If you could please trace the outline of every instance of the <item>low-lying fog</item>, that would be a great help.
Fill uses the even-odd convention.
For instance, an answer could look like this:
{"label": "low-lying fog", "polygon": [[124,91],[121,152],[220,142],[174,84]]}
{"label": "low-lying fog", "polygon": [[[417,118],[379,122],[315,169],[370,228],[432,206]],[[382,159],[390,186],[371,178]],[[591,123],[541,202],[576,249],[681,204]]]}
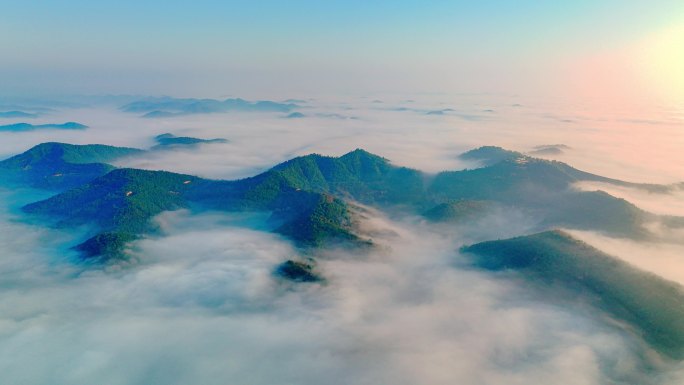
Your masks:
{"label": "low-lying fog", "polygon": [[[264,218],[220,213],[193,214],[183,211],[164,213],[156,218],[164,234],[135,242],[131,252],[141,259],[135,265],[97,269],[74,264],[69,248],[78,234],[27,223],[16,207],[40,197],[0,190],[0,371],[3,383],[16,384],[308,384],[668,384],[684,382],[681,364],[661,361],[640,341],[583,307],[570,308],[543,301],[522,281],[470,269],[457,251],[462,244],[527,234],[536,224],[522,213],[491,215],[466,227],[442,228],[416,218],[394,218],[370,209],[365,226],[371,226],[380,247],[366,254],[334,249],[320,252],[317,268],[328,278],[324,284],[292,284],[272,277],[274,266],[301,253],[288,240],[259,229]],[[447,102],[392,100],[312,101],[300,110],[306,117],[288,120],[283,114],[236,113],[144,119],[109,108],[69,109],[42,116],[36,123],[80,122],[92,127],[84,131],[40,131],[1,134],[0,153],[3,158],[42,142],[99,143],[147,148],[154,145],[153,136],[168,132],[181,136],[229,139],[228,143],[154,153],[122,161],[119,166],[169,170],[217,178],[237,178],[253,175],[289,158],[314,152],[335,156],[360,147],[398,163],[431,172],[477,166],[457,160],[458,153],[482,145],[498,145],[528,153],[539,145],[563,144],[569,147],[552,157],[589,172],[639,182],[670,183],[684,181],[682,122],[663,110],[647,117],[612,111],[600,114],[575,106],[535,106],[507,97],[488,105],[483,96],[458,98]],[[589,232],[573,232],[574,236],[646,270],[684,284],[684,247],[676,242],[652,244],[616,239]],[[616,190],[609,192],[657,214],[684,215],[680,193],[644,195],[641,191]],[[442,116],[425,113],[449,108]],[[18,121],[4,118],[0,125]]]}

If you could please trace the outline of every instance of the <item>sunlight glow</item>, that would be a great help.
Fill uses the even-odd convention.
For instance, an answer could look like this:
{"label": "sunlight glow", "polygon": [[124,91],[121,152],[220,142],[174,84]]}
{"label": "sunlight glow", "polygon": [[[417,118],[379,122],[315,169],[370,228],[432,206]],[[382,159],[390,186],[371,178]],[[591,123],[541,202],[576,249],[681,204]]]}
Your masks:
{"label": "sunlight glow", "polygon": [[644,81],[652,87],[657,94],[668,102],[684,104],[684,20],[678,25],[662,30],[645,41],[639,53],[639,61],[641,65]]}

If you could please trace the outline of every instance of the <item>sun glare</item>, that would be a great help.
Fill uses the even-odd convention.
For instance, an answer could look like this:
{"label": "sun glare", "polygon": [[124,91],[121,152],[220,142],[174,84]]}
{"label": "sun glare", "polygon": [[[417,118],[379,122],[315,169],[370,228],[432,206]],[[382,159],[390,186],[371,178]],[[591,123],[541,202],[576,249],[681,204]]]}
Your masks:
{"label": "sun glare", "polygon": [[684,104],[684,21],[678,25],[661,31],[645,41],[638,54],[644,80],[648,86],[653,88],[659,97],[665,98],[667,102],[680,104]]}

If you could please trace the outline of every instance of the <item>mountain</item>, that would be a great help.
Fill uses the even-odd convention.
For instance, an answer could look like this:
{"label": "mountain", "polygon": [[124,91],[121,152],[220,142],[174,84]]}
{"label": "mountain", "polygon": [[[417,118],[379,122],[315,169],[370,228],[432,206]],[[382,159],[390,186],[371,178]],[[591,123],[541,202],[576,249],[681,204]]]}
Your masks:
{"label": "mountain", "polygon": [[[431,181],[420,171],[392,165],[388,160],[358,148],[338,158],[315,154],[294,158],[253,177],[233,181],[211,180],[168,172],[125,169],[112,171],[110,166],[100,162],[94,170],[73,169],[74,178],[80,176],[84,184],[49,199],[26,206],[26,212],[54,219],[61,226],[93,225],[98,231],[92,235],[107,233],[135,236],[154,231],[149,225],[152,217],[163,211],[183,208],[231,211],[263,211],[271,213],[272,230],[288,237],[303,247],[319,247],[335,242],[359,245],[370,244],[355,233],[355,202],[383,208],[393,208],[409,214],[422,213],[429,220],[440,222],[454,222],[476,220],[494,206],[512,206],[525,211],[539,221],[541,230],[561,225],[572,228],[596,230],[619,236],[645,237],[644,223],[657,217],[637,208],[626,201],[600,191],[584,192],[573,189],[571,184],[580,179],[602,179],[598,176],[574,169],[562,163],[523,157],[507,157],[493,165],[478,169],[439,173]],[[29,167],[39,181],[51,180],[65,168],[86,166],[69,163],[48,151],[38,151],[39,147],[18,157],[33,159],[45,169]],[[25,171],[26,161],[10,160],[15,170]],[[101,237],[89,246],[102,244],[112,237]],[[46,144],[43,148],[62,147],[58,144]],[[89,157],[83,155],[76,160],[93,159],[92,152]],[[97,246],[87,250],[113,250]],[[679,223],[674,218],[667,223]],[[76,157],[70,153],[66,160]],[[124,154],[132,149],[123,149]],[[163,136],[168,139],[180,138]]]}
{"label": "mountain", "polygon": [[445,222],[460,223],[472,220],[476,220],[491,210],[494,204],[493,202],[474,200],[461,200],[457,201],[439,204],[423,213],[424,217],[433,222]]}
{"label": "mountain", "polygon": [[59,226],[94,225],[103,230],[112,230],[136,233],[146,230],[149,218],[164,211],[179,209],[187,205],[182,193],[188,190],[192,182],[198,180],[197,177],[161,171],[154,171],[131,169],[116,169],[79,187],[74,188],[45,200],[27,205],[23,209],[27,212],[59,219]]}
{"label": "mountain", "polygon": [[0,112],[0,118],[37,118],[39,114],[31,113],[26,113],[28,112],[13,110],[15,111],[8,111]]}
{"label": "mountain", "polygon": [[552,145],[539,145],[534,147],[530,154],[535,155],[547,156],[556,155],[562,155],[565,151],[570,149],[570,147],[566,145],[562,144],[554,144]]}
{"label": "mountain", "polygon": [[523,154],[515,151],[506,150],[500,147],[494,146],[484,146],[466,152],[459,155],[459,158],[465,160],[470,160],[482,162],[484,166],[490,166],[505,160],[514,160],[523,156]]}
{"label": "mountain", "polygon": [[[298,189],[268,172],[253,178],[236,181],[213,181],[192,176],[167,172],[129,169],[116,169],[83,185],[47,199],[24,206],[25,212],[54,220],[59,227],[94,226],[93,237],[76,248],[85,252],[87,257],[120,258],[123,245],[122,239],[134,239],[142,234],[156,231],[149,220],[160,212],[184,208],[207,208],[228,211],[272,211],[273,230],[290,238],[302,247],[317,246],[333,242],[368,243],[353,234],[351,210],[345,202],[328,194]],[[103,252],[108,255],[100,256],[97,252]]]}
{"label": "mountain", "polygon": [[470,255],[475,266],[488,270],[500,272],[516,271],[527,279],[531,284],[566,300],[590,303],[613,317],[626,323],[658,351],[672,358],[679,359],[684,358],[684,303],[684,287],[638,269],[616,258],[606,254],[560,231],[549,231],[533,235],[503,240],[485,242],[462,248],[462,252]]}
{"label": "mountain", "polygon": [[259,101],[253,102],[242,99],[227,99],[223,100],[207,99],[193,99],[191,98],[183,99],[167,97],[149,98],[137,101],[124,105],[120,109],[126,112],[137,113],[145,113],[144,117],[152,118],[155,117],[169,117],[178,115],[216,113],[221,113],[235,111],[264,112],[289,112],[293,109],[299,107],[295,104],[289,103],[282,103],[270,101]]}
{"label": "mountain", "polygon": [[189,137],[179,137],[169,133],[165,133],[157,136],[154,138],[157,143],[158,144],[152,148],[155,149],[164,149],[180,147],[187,146],[192,146],[200,144],[217,143],[227,143],[227,140],[222,138],[210,139],[204,139]]}
{"label": "mountain", "polygon": [[284,179],[295,188],[324,192],[370,204],[384,204],[388,205],[405,204],[417,204],[425,199],[424,190],[423,174],[419,171],[403,167],[394,166],[386,159],[363,150],[357,149],[338,158],[322,156],[317,154],[296,158],[281,164],[275,167],[267,173],[269,177],[276,177]]}
{"label": "mountain", "polygon": [[428,194],[436,203],[463,200],[484,200],[521,208],[541,219],[543,226],[548,227],[566,226],[578,229],[597,230],[620,236],[639,237],[646,236],[643,226],[647,221],[652,220],[653,216],[628,202],[600,191],[579,191],[572,186],[579,181],[595,181],[607,183],[626,183],[578,170],[564,163],[534,158],[496,147],[483,147],[461,155],[465,159],[481,161],[488,165],[482,168],[443,172],[436,175],[428,189]]}
{"label": "mountain", "polygon": [[344,199],[380,204],[413,203],[423,199],[423,176],[417,171],[391,165],[387,160],[362,150],[356,150],[338,158],[310,155],[290,160],[254,177],[233,181],[217,181],[166,172],[125,169],[114,170],[83,185],[42,201],[23,207],[27,213],[55,219],[59,226],[72,226],[91,225],[96,227],[98,239],[84,245],[79,249],[112,251],[116,248],[90,247],[114,238],[100,236],[104,233],[136,235],[155,230],[149,227],[149,219],[163,211],[191,207],[230,211],[266,211],[272,213],[273,230],[290,238],[303,247],[320,246],[334,242],[368,245],[368,241],[360,238],[354,233],[353,211]]}
{"label": "mountain", "polygon": [[119,158],[138,154],[143,151],[138,149],[100,145],[76,145],[50,142],[38,145],[20,154],[0,162],[0,175],[3,181],[15,184],[22,184],[37,188],[62,190],[82,185],[99,176],[106,174],[115,168],[107,163]]}
{"label": "mountain", "polygon": [[278,266],[274,272],[274,275],[296,282],[320,282],[325,280],[320,275],[316,273],[312,263],[290,260],[287,261]]}
{"label": "mountain", "polygon": [[166,111],[164,111],[155,110],[142,115],[142,118],[162,118],[173,117],[179,114],[175,113]]}
{"label": "mountain", "polygon": [[84,257],[105,260],[125,257],[122,251],[126,243],[138,237],[143,233],[156,231],[149,219],[162,212],[188,207],[183,192],[188,190],[189,186],[197,177],[160,171],[153,171],[129,169],[116,169],[81,186],[41,201],[22,207],[25,212],[56,220],[57,227],[73,227],[85,225],[95,228],[94,236],[75,248],[83,253]]}
{"label": "mountain", "polygon": [[89,127],[80,123],[72,122],[67,122],[62,124],[47,124],[35,125],[27,123],[20,123],[5,125],[0,125],[0,131],[19,132],[30,131],[44,129],[71,130],[83,130]]}

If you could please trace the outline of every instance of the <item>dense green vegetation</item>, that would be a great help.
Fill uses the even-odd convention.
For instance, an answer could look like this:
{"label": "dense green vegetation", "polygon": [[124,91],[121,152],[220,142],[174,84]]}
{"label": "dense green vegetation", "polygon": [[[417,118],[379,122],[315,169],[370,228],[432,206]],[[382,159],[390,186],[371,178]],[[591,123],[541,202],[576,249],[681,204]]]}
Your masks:
{"label": "dense green vegetation", "polygon": [[130,169],[117,169],[86,184],[42,201],[25,206],[23,211],[60,218],[60,226],[75,226],[95,223],[100,229],[139,233],[146,229],[150,218],[164,211],[177,209],[187,206],[183,193],[197,177],[167,172]]}
{"label": "dense green vegetation", "polygon": [[[150,219],[161,212],[196,206],[232,211],[251,210],[263,210],[272,211],[274,220],[280,224],[276,231],[289,237],[302,246],[320,246],[327,242],[346,242],[365,243],[352,234],[351,215],[345,202],[332,196],[321,193],[294,189],[286,186],[270,189],[264,188],[271,185],[246,180],[234,182],[212,181],[191,176],[166,172],[129,169],[117,169],[84,185],[54,196],[45,200],[27,205],[22,209],[26,212],[57,219],[57,226],[68,226],[95,225],[98,232],[132,234],[154,231],[150,224]],[[89,243],[88,250],[104,250],[111,255],[121,250],[114,247],[94,247]],[[110,238],[100,238],[99,243],[108,242]]]}
{"label": "dense green vegetation", "polygon": [[107,163],[121,157],[134,155],[142,152],[142,150],[102,145],[75,145],[60,143],[44,143],[34,147],[23,153],[0,162],[0,176],[5,183],[18,183],[38,188],[61,190],[82,185],[97,177],[105,174],[115,168]]}
{"label": "dense green vegetation", "polygon": [[95,235],[84,242],[74,247],[74,249],[80,252],[83,259],[96,262],[110,262],[112,259],[119,260],[127,256],[122,252],[128,244],[138,238],[136,235],[122,232],[106,232]]}
{"label": "dense green vegetation", "polygon": [[[289,208],[285,218],[288,218],[282,226],[278,227],[276,231],[293,239],[302,245],[319,246],[333,242],[354,242],[359,241],[358,237],[350,232],[352,225],[350,213],[347,205],[341,200],[325,194],[319,194],[305,193],[306,197],[296,209]],[[278,215],[283,215],[283,211],[279,211]]]}
{"label": "dense green vegetation", "polygon": [[425,199],[423,183],[423,175],[419,171],[391,165],[386,159],[359,149],[337,158],[328,157],[315,154],[293,159],[275,167],[264,175],[267,180],[274,179],[281,180],[288,186],[298,189],[330,193],[367,203],[390,204],[416,204]]}
{"label": "dense green vegetation", "polygon": [[27,212],[56,219],[60,226],[94,225],[99,232],[135,234],[151,231],[150,218],[164,211],[190,207],[230,211],[269,211],[277,225],[274,229],[304,246],[321,246],[331,241],[368,244],[354,235],[350,209],[346,201],[355,201],[370,205],[398,207],[409,212],[423,212],[426,218],[435,221],[452,221],[475,220],[488,208],[500,204],[522,208],[536,216],[545,228],[560,225],[582,229],[590,229],[628,236],[643,236],[642,224],[653,217],[625,201],[601,192],[580,192],[570,187],[577,180],[605,180],[600,177],[577,170],[562,163],[531,158],[498,148],[482,148],[469,153],[470,158],[497,159],[498,163],[479,169],[440,173],[426,186],[426,175],[416,170],[393,166],[386,159],[359,149],[337,158],[313,154],[292,159],[254,177],[233,181],[217,181],[160,171],[114,170],[105,162],[120,156],[135,154],[141,150],[96,145],[81,146],[47,143],[0,163],[0,169],[11,175],[22,175],[33,187],[76,187],[49,199],[25,206]]}
{"label": "dense green vegetation", "polygon": [[472,256],[475,265],[484,269],[497,271],[508,270],[518,271],[539,285],[564,290],[569,289],[585,298],[593,298],[596,306],[631,325],[653,346],[660,352],[677,359],[684,359],[684,292],[682,287],[652,274],[645,272],[600,251],[558,230],[504,240],[485,242],[463,248],[462,251]]}

